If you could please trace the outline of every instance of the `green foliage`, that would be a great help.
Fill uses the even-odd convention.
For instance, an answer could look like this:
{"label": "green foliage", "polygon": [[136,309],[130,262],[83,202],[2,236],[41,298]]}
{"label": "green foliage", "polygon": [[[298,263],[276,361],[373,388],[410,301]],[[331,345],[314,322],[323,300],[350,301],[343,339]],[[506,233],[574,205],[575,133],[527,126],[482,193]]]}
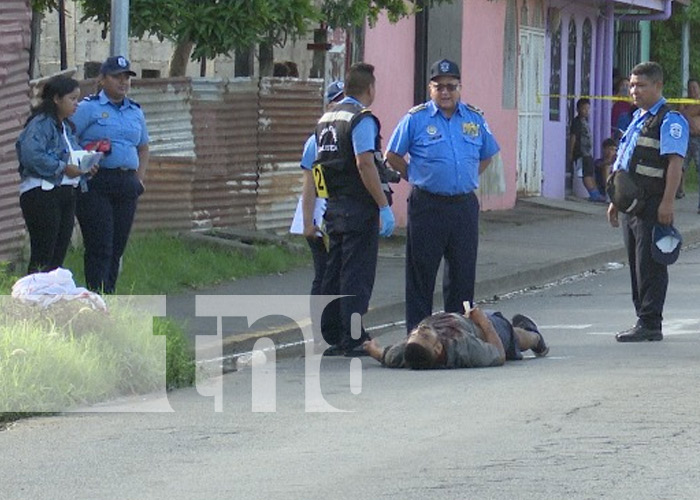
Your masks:
{"label": "green foliage", "polygon": [[[191,59],[208,58],[229,54],[236,49],[246,49],[258,43],[283,45],[288,38],[294,39],[305,34],[312,26],[322,23],[333,28],[344,28],[363,25],[367,21],[371,25],[375,24],[381,12],[385,12],[391,23],[415,13],[421,6],[454,1],[453,0],[324,0],[319,4],[313,0],[130,0],[130,35],[140,38],[146,35],[156,36],[161,41],[167,39],[177,44],[194,43]],[[83,14],[81,20],[93,20],[108,27],[110,20],[110,0],[74,0],[81,6]],[[57,0],[32,0],[35,11],[43,12],[57,8]]]}
{"label": "green foliage", "polygon": [[651,23],[651,59],[661,64],[664,70],[664,93],[666,97],[683,97],[682,91],[685,82],[681,82],[681,56],[682,38],[681,38],[683,22],[687,19],[690,26],[691,38],[689,59],[690,65],[690,78],[700,78],[700,45],[691,43],[693,36],[697,37],[700,33],[700,2],[692,1],[687,8],[674,3],[673,13],[670,19],[666,21],[656,21]]}

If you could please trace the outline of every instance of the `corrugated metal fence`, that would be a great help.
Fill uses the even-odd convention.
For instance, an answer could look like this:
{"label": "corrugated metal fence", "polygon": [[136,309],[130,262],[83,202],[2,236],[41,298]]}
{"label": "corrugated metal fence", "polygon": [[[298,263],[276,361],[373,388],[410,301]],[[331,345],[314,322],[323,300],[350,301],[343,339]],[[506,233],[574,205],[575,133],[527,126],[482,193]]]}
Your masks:
{"label": "corrugated metal fence", "polygon": [[31,15],[28,0],[3,0],[0,4],[0,259],[9,259],[17,255],[24,242],[24,226],[19,207],[17,162],[14,145],[18,135],[30,111],[28,77]]}
{"label": "corrugated metal fence", "polygon": [[[322,111],[322,81],[272,78],[257,80],[238,78],[233,80],[175,78],[134,80],[130,96],[142,105],[149,128],[151,159],[146,175],[146,191],[140,200],[134,230],[199,230],[214,227],[239,227],[283,233],[288,230],[302,183],[299,165],[303,145]],[[17,175],[8,171],[0,174],[0,216],[3,222],[2,238],[13,242],[0,248],[0,259],[12,258],[23,241],[23,224],[18,212]],[[4,120],[0,124],[0,147],[12,146],[20,130],[21,120],[11,129],[5,129]],[[13,146],[3,158],[2,168],[17,170]],[[24,118],[29,111],[25,77],[22,97],[17,106]],[[85,95],[95,89],[95,80],[80,82]],[[13,234],[6,233],[6,218],[12,218]],[[27,61],[17,65],[26,74]]]}

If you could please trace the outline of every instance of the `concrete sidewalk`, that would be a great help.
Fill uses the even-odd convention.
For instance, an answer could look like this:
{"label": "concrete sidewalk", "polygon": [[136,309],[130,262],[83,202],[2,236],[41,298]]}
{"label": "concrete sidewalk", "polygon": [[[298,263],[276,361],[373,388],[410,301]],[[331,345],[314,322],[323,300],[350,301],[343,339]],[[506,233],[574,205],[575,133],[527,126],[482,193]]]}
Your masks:
{"label": "concrete sidewalk", "polygon": [[[519,199],[513,210],[482,212],[480,222],[480,239],[477,266],[476,301],[487,300],[506,293],[552,282],[561,278],[604,266],[610,262],[626,262],[621,232],[609,226],[606,219],[607,204],[598,204],[576,199],[558,200],[539,198]],[[217,331],[216,317],[195,317],[195,295],[300,295],[308,293],[314,271],[310,266],[282,274],[247,278],[186,294],[168,296],[167,307],[168,315],[186,323],[188,333],[193,340],[198,335],[215,335]],[[399,234],[380,243],[380,254],[373,296],[364,323],[367,328],[404,321],[405,248],[403,235]],[[277,316],[248,325],[243,318],[223,318],[224,355],[250,350],[257,339],[264,336],[274,338],[276,342],[299,341],[302,337],[299,329],[291,327],[288,320]],[[700,216],[697,212],[697,194],[692,193],[675,203],[676,218],[675,225],[683,234],[685,246],[700,241]],[[436,287],[435,310],[442,309],[441,272]]]}

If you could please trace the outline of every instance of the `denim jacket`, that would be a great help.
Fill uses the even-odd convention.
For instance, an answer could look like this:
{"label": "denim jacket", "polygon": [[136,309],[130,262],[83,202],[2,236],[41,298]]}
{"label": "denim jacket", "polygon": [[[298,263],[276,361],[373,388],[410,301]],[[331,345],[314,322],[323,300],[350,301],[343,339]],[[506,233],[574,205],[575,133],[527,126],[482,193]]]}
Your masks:
{"label": "denim jacket", "polygon": [[[19,136],[15,146],[19,162],[19,171],[21,178],[34,177],[47,180],[57,186],[61,183],[64,171],[69,160],[69,150],[60,127],[56,123],[55,119],[45,114],[40,114],[31,119]],[[79,149],[71,128],[67,121],[64,121],[67,135],[74,149]]]}

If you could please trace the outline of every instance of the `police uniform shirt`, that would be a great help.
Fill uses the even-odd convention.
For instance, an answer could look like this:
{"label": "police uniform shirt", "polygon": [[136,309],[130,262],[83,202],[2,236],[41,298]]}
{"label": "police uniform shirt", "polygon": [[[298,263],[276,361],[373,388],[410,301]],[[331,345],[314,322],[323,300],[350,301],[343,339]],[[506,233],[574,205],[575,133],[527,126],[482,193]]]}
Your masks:
{"label": "police uniform shirt", "polygon": [[80,138],[81,147],[93,141],[109,138],[111,142],[111,153],[105,156],[100,163],[100,167],[105,169],[122,168],[137,170],[139,166],[139,160],[136,148],[149,142],[149,137],[143,112],[137,103],[125,98],[120,106],[113,104],[102,90],[98,95],[87,98],[80,103],[77,110],[71,118],[76,127],[76,136]]}
{"label": "police uniform shirt", "polygon": [[469,193],[479,186],[479,162],[495,155],[500,149],[481,113],[474,108],[459,102],[451,118],[448,120],[432,100],[412,109],[398,124],[389,141],[387,150],[403,157],[407,153],[411,155],[408,170],[408,180],[412,185],[436,194],[447,195],[456,195]]}
{"label": "police uniform shirt", "polygon": [[304,147],[300,164],[302,169],[311,170],[316,159],[316,153],[317,147],[315,134],[312,134],[307,140]]}
{"label": "police uniform shirt", "polygon": [[[378,132],[376,120],[363,118],[355,126],[352,131],[352,142],[355,155],[358,155],[366,152],[375,150],[376,139]],[[347,96],[340,101],[339,104],[348,103],[356,103],[364,108],[365,106],[352,97]]]}
{"label": "police uniform shirt", "polygon": [[[679,112],[667,112],[661,125],[660,138],[660,152],[661,156],[675,154],[685,158],[689,136],[689,127],[686,119]],[[656,115],[666,102],[666,98],[662,98],[645,113],[638,109],[634,112],[632,121],[621,139],[618,149],[618,155],[613,165],[613,172],[620,169],[627,170],[640,133],[646,120],[650,115]]]}

